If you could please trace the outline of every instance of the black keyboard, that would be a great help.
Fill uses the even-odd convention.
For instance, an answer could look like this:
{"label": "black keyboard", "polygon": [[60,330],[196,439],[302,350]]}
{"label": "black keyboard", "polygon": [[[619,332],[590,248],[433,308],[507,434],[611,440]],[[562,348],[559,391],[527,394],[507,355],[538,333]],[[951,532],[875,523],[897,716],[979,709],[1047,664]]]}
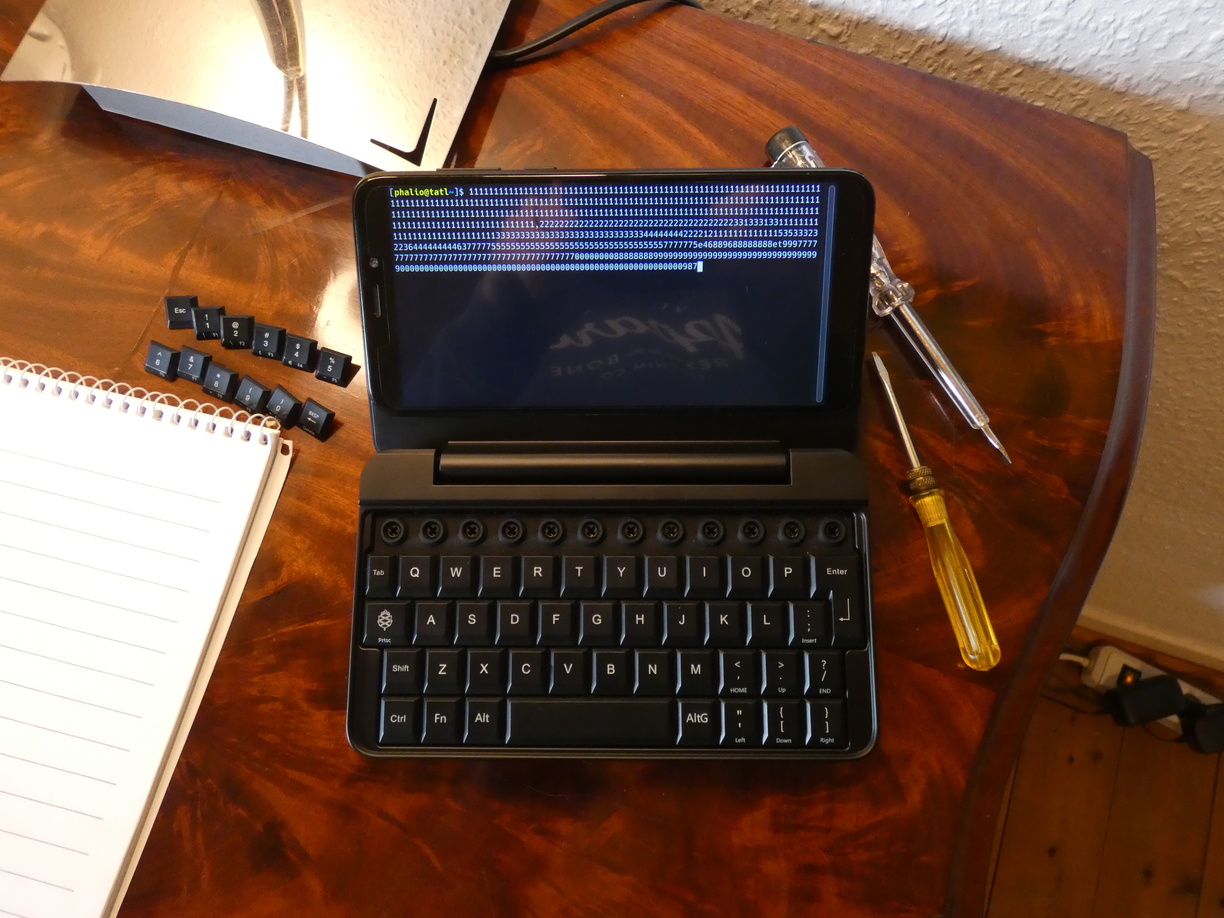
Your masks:
{"label": "black keyboard", "polygon": [[475,511],[459,514],[369,513],[358,563],[349,708],[350,740],[369,755],[556,755],[846,758],[864,754],[874,741],[875,714],[869,593],[862,514],[720,513],[700,516],[647,512],[505,514]]}

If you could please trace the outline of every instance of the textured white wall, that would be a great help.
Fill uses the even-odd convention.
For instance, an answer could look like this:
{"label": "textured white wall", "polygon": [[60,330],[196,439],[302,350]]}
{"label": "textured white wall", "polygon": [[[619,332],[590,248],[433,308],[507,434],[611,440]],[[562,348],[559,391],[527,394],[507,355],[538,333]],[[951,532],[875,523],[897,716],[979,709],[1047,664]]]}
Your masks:
{"label": "textured white wall", "polygon": [[1122,130],[1134,146],[1153,160],[1157,196],[1158,252],[1158,319],[1154,373],[1140,461],[1121,523],[1083,615],[1083,624],[1224,669],[1224,411],[1224,297],[1221,293],[1224,243],[1224,0],[889,0],[705,0],[711,9],[1029,101]]}

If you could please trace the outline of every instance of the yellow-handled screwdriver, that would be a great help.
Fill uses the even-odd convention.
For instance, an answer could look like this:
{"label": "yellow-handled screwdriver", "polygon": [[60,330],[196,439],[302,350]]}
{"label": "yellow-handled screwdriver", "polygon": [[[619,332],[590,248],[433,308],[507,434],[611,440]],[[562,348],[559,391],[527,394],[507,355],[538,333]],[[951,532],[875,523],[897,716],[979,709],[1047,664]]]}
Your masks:
{"label": "yellow-handled screwdriver", "polygon": [[911,467],[906,476],[912,503],[923,525],[933,570],[965,663],[977,671],[989,670],[1000,661],[1001,651],[968,559],[950,524],[942,492],[937,488],[931,470],[919,461],[885,367],[879,355],[873,351],[873,358],[897,424]]}

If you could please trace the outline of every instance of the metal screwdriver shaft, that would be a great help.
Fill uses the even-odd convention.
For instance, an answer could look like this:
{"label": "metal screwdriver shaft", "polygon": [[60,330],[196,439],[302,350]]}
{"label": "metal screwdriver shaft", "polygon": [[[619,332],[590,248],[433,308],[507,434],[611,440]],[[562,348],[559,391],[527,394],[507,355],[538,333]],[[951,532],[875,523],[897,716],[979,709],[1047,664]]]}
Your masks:
{"label": "metal screwdriver shaft", "polygon": [[923,525],[933,570],[964,661],[971,668],[981,671],[989,670],[1000,661],[1001,652],[971,567],[960,543],[951,527],[942,493],[936,486],[932,472],[919,461],[885,367],[878,354],[873,352],[872,357],[880,377],[911,467],[907,474],[910,499]]}

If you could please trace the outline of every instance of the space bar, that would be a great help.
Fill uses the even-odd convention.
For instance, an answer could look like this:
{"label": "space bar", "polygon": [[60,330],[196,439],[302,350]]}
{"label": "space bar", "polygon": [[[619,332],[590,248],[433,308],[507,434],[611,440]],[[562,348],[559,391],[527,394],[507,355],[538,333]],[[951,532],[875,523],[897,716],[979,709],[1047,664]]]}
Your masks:
{"label": "space bar", "polygon": [[517,699],[508,700],[508,744],[523,746],[569,746],[596,747],[675,746],[677,741],[675,722],[675,702],[670,699],[597,700],[593,699]]}

